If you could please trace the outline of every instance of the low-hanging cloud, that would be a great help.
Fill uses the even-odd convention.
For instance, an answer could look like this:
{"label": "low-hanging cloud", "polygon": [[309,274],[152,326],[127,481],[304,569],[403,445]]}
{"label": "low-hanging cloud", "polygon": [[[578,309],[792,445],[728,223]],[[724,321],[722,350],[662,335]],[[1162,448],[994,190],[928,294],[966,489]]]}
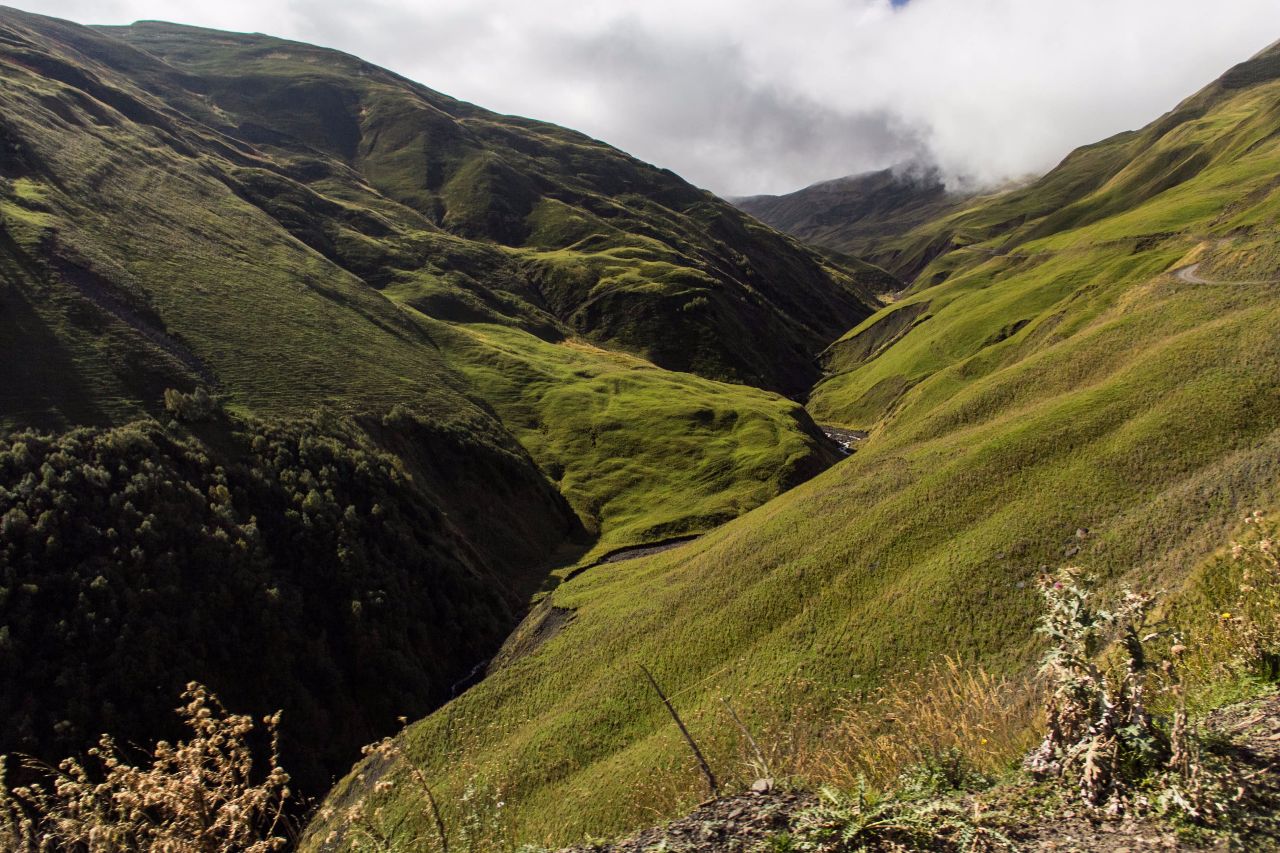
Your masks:
{"label": "low-hanging cloud", "polygon": [[149,18],[278,35],[347,50],[449,94],[497,110],[549,120],[582,130],[725,195],[787,191],[820,180],[910,161],[935,163],[952,183],[990,184],[1047,170],[1074,147],[1145,124],[1234,64],[1280,38],[1280,4],[1273,0],[1076,0],[1066,3],[1043,0],[754,0],[644,0],[586,3],[576,0],[374,0],[357,4],[338,0],[16,0],[24,9],[90,23],[120,23]]}

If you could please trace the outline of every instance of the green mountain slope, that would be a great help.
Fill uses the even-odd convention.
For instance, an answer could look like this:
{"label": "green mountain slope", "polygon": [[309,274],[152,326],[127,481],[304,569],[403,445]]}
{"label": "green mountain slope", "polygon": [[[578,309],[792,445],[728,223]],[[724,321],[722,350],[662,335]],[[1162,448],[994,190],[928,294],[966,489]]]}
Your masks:
{"label": "green mountain slope", "polygon": [[[945,233],[954,248],[926,267],[907,296],[831,345],[824,357],[832,374],[815,388],[810,408],[819,416],[869,427],[892,408],[931,394],[921,383],[938,388],[946,375],[974,379],[1013,362],[1023,363],[1071,333],[1097,332],[1122,304],[1128,313],[1152,310],[1143,300],[1122,296],[1131,284],[1198,260],[1205,277],[1226,282],[1276,278],[1274,141],[1280,110],[1275,100],[1277,46],[1239,66],[1147,128],[1079,150],[1029,188],[981,200],[910,235],[922,243]],[[1183,322],[1201,323],[1217,314],[1188,309]],[[1265,286],[1227,287],[1225,293],[1267,294]],[[1183,298],[1208,301],[1218,290],[1188,293]],[[1114,349],[1107,358],[1119,362],[1125,350]]]}
{"label": "green mountain slope", "polygon": [[688,374],[672,374],[634,356],[612,352],[572,339],[553,344],[505,327],[476,324],[441,331],[440,339],[451,360],[556,483],[589,530],[601,534],[584,560],[617,548],[702,532],[737,516],[825,469],[839,457],[800,405],[772,393],[715,382]]}
{"label": "green mountain slope", "polygon": [[[203,70],[199,78],[94,30],[10,12],[3,129],[12,152],[0,190],[6,298],[13,303],[14,351],[49,353],[41,359],[21,359],[0,415],[14,425],[119,422],[156,408],[163,387],[216,384],[232,405],[263,413],[297,414],[321,405],[357,412],[408,404],[441,420],[483,416],[471,398],[487,394],[451,367],[449,323],[498,323],[520,331],[520,346],[536,354],[540,341],[566,341],[574,330],[559,318],[591,290],[585,309],[605,325],[662,319],[644,304],[685,274],[714,277],[724,254],[830,329],[826,338],[805,332],[806,350],[786,330],[746,316],[757,309],[774,316],[761,291],[740,291],[727,278],[705,293],[682,288],[677,315],[643,349],[672,351],[672,359],[704,366],[739,357],[806,376],[817,372],[811,356],[835,335],[836,318],[863,311],[840,272],[673,177],[562,129],[518,119],[500,119],[333,52],[294,45],[282,56],[280,41],[158,25],[115,31]],[[527,220],[537,228],[523,249],[451,234],[445,199],[387,185],[386,194],[374,188],[388,159],[414,156],[405,180],[447,173],[450,160],[500,155],[540,179],[542,195]],[[777,471],[763,475],[759,458],[738,465],[729,446],[711,458],[721,480],[767,481],[755,503],[776,492],[795,465],[792,448],[764,438],[775,431],[800,440],[818,464],[825,456],[811,424],[779,405],[754,446]],[[395,134],[376,128],[350,152],[325,135],[378,111],[380,103],[411,111],[396,128],[411,139],[384,151]],[[686,440],[708,428],[687,417],[623,426],[630,445]],[[584,266],[572,287],[556,277],[583,258],[572,230],[579,227],[607,231],[588,267],[626,283],[592,284]],[[244,101],[243,90],[262,95],[276,87],[288,95],[268,116],[274,136],[246,117],[232,124],[229,109],[268,109]],[[677,406],[690,380],[652,371],[646,384]],[[688,506],[688,527],[722,517],[668,492],[660,495],[670,514]],[[747,389],[716,386],[720,405],[748,412],[760,395]],[[293,89],[364,85],[333,101],[307,99]],[[422,134],[442,120],[451,129],[438,147]],[[570,457],[557,464],[594,478],[589,461]],[[691,219],[700,210],[715,221],[704,228]],[[773,343],[793,349],[790,357],[768,349]],[[670,195],[684,212],[659,203]],[[334,102],[354,112],[331,115]],[[715,479],[692,486],[707,493]]]}
{"label": "green mountain slope", "polygon": [[[238,194],[265,209],[303,241],[375,287],[407,290],[442,319],[492,319],[552,332],[546,322],[644,355],[660,366],[796,393],[812,383],[812,353],[866,314],[873,290],[892,284],[881,272],[855,264],[842,269],[753,222],[706,192],[575,132],[525,119],[501,116],[449,98],[340,53],[260,36],[237,36],[163,24],[146,23],[107,31],[168,63],[156,68],[129,68],[131,77],[211,128],[268,153],[277,167],[264,172],[245,162],[228,176]],[[115,60],[89,41],[77,46],[104,62]],[[374,217],[356,217],[347,209],[354,203],[377,211]],[[485,244],[459,248],[448,234]],[[748,339],[758,342],[750,348],[732,342]]]}
{"label": "green mountain slope", "polygon": [[[813,355],[863,315],[874,291],[895,285],[882,271],[851,262],[837,266],[674,177],[561,127],[488,114],[341,54],[281,41],[156,24],[102,31],[0,8],[0,491],[0,693],[11,701],[0,718],[0,747],[62,756],[106,729],[143,740],[165,723],[180,684],[198,677],[249,713],[286,708],[291,767],[312,794],[403,713],[417,717],[449,696],[450,686],[496,650],[552,564],[676,533],[700,532],[755,506],[834,460],[805,410],[775,393],[664,369],[673,366],[795,390],[818,375]],[[210,421],[176,424],[161,403],[166,388],[212,390],[226,408]]]}
{"label": "green mountain slope", "polygon": [[948,192],[939,174],[926,169],[907,168],[882,170],[826,181],[780,196],[763,195],[733,199],[735,205],[769,225],[806,242],[868,260],[909,282],[937,253],[946,249],[946,243],[921,247],[914,241],[903,242],[903,236],[962,207],[972,194]]}
{"label": "green mountain slope", "polygon": [[[1202,559],[1218,548],[1246,509],[1274,505],[1280,472],[1280,260],[1274,249],[1280,224],[1280,46],[1243,64],[1151,126],[1079,151],[1028,189],[981,200],[916,232],[922,244],[941,236],[953,246],[929,265],[908,295],[851,331],[826,356],[834,374],[816,388],[809,405],[817,417],[872,430],[854,457],[690,545],[634,564],[595,567],[555,589],[547,606],[560,608],[559,631],[399,738],[447,804],[478,784],[500,792],[519,838],[556,842],[615,832],[685,810],[705,794],[679,735],[639,673],[650,666],[725,776],[743,766],[718,698],[732,695],[749,719],[777,719],[859,693],[945,653],[1012,673],[1025,672],[1038,652],[1036,577],[1067,560],[1092,568],[1109,584],[1131,583],[1177,595]],[[413,788],[392,768],[365,764],[393,785],[374,794],[358,776],[348,777],[329,801],[337,809],[363,798],[407,828],[424,825]],[[340,849],[350,838],[324,839],[341,821],[319,821],[305,849]]]}

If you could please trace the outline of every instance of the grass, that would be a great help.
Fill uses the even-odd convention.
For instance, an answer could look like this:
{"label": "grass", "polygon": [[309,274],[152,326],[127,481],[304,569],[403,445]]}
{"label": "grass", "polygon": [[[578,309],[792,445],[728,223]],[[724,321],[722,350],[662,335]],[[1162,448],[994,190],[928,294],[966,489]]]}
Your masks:
{"label": "grass", "polygon": [[[749,227],[734,210],[660,171],[570,131],[486,113],[340,54],[272,39],[160,25],[97,32],[11,11],[1,22],[29,46],[9,50],[1,98],[21,172],[0,187],[7,329],[13,350],[48,353],[7,382],[0,425],[111,424],[157,410],[163,389],[213,383],[233,410],[291,416],[323,408],[358,414],[407,404],[445,425],[491,419],[476,397],[497,408],[607,543],[627,544],[707,529],[762,502],[825,463],[814,426],[797,406],[771,394],[661,370],[640,358],[613,355],[590,344],[558,345],[576,332],[692,370],[791,385],[814,370],[807,352],[865,309],[856,279],[875,272],[851,263],[852,275],[773,233]],[[175,66],[203,81],[204,98],[174,83]],[[261,138],[237,127],[255,120],[275,130]],[[144,45],[173,66],[133,50],[116,36]],[[254,147],[228,148],[227,137],[250,134]],[[103,82],[76,88],[85,67]],[[166,102],[183,109],[187,119],[161,114]],[[753,337],[781,348],[739,346]],[[668,461],[699,458],[688,470]]]}
{"label": "grass", "polygon": [[[689,806],[700,785],[672,723],[639,674],[650,667],[718,766],[741,761],[719,699],[734,696],[749,726],[802,710],[833,722],[944,656],[981,663],[998,683],[1019,677],[1037,655],[1035,577],[1078,552],[1107,582],[1182,588],[1246,506],[1271,499],[1280,471],[1280,304],[1275,286],[1191,285],[1166,274],[1189,258],[1270,277],[1254,247],[1275,241],[1275,77],[1252,65],[1240,85],[1211,87],[1147,129],[1082,149],[1034,186],[968,202],[898,239],[912,265],[946,244],[901,300],[855,330],[881,343],[836,343],[808,407],[817,418],[872,430],[856,455],[771,501],[813,458],[813,431],[794,405],[776,396],[707,380],[730,378],[803,393],[817,376],[813,353],[862,319],[878,291],[897,287],[873,268],[799,247],[679,180],[573,132],[465,105],[344,56],[294,43],[153,24],[101,33],[6,11],[0,110],[11,151],[3,188],[4,364],[30,365],[23,352],[47,353],[40,365],[15,368],[4,392],[4,424],[114,423],[157,404],[163,387],[189,388],[208,372],[236,410],[286,415],[323,407],[358,413],[410,402],[434,423],[521,459],[497,423],[501,418],[601,536],[597,549],[708,527],[754,506],[688,546],[640,561],[596,566],[551,590],[547,604],[567,612],[559,631],[402,735],[397,746],[451,804],[479,789],[502,797],[520,840],[556,842],[615,832]],[[505,476],[464,470],[449,479],[471,522],[506,511],[519,539],[548,533],[503,503]],[[417,805],[390,791],[377,802],[409,838],[425,831]],[[354,776],[337,787],[333,802],[359,802],[366,790]],[[402,453],[407,439],[390,426],[382,437]]]}
{"label": "grass", "polygon": [[[876,291],[896,284],[884,273],[859,262],[835,262],[752,222],[726,203],[664,172],[577,133],[531,120],[488,113],[337,52],[256,35],[235,35],[157,23],[101,30],[164,59],[172,66],[199,76],[208,95],[198,100],[166,84],[164,70],[129,71],[161,91],[208,127],[239,136],[243,123],[273,129],[252,139],[288,176],[330,200],[341,199],[377,211],[403,244],[419,244],[409,262],[380,260],[380,273],[390,280],[413,274],[429,260],[439,242],[418,232],[445,231],[467,240],[521,251],[489,254],[484,277],[470,264],[453,267],[482,283],[479,289],[519,297],[526,315],[543,308],[580,335],[644,355],[662,367],[799,393],[816,377],[809,355],[869,312]],[[679,313],[683,301],[672,301],[652,286],[659,276],[698,282],[722,292],[697,324]],[[717,330],[742,329],[756,337],[756,347],[738,347]],[[351,258],[325,244],[325,253],[349,269]],[[607,304],[597,304],[601,288],[611,291]]]}
{"label": "grass", "polygon": [[[40,128],[65,124],[53,111],[34,105],[34,99],[67,97],[48,81],[20,71],[8,76],[0,100],[49,174],[92,177],[94,190],[68,181],[57,187],[47,180],[26,196],[40,195],[61,256],[50,260],[38,238],[11,247],[27,259],[9,284],[67,350],[86,398],[133,398],[133,413],[158,403],[139,392],[196,381],[189,371],[152,351],[117,314],[98,307],[105,299],[146,320],[153,333],[178,341],[196,353],[237,405],[267,413],[296,414],[326,403],[363,410],[418,400],[437,412],[475,413],[412,321],[352,275],[282,234],[277,224],[208,173],[185,167],[177,153],[150,145],[147,130],[110,124],[92,133],[49,135]],[[59,271],[58,263],[86,271],[76,278]],[[106,405],[105,420],[128,406]],[[36,398],[45,388],[11,391]],[[137,382],[138,369],[152,376],[148,383]]]}
{"label": "grass", "polygon": [[[647,698],[637,666],[651,668],[699,737],[717,738],[719,696],[751,696],[751,707],[834,714],[845,696],[870,695],[943,655],[980,662],[996,677],[1017,677],[1038,655],[1036,577],[1068,559],[1092,566],[1109,589],[1124,584],[1182,591],[1248,508],[1271,503],[1280,474],[1279,291],[1271,286],[1191,285],[1165,274],[1195,250],[1214,258],[1275,234],[1273,191],[1259,176],[1275,172],[1280,151],[1258,135],[1257,99],[1273,97],[1269,89],[1209,90],[1196,110],[1082,151],[1030,189],[975,202],[936,228],[967,228],[973,245],[937,259],[906,296],[862,325],[862,332],[918,301],[929,304],[904,335],[892,330],[870,359],[829,354],[839,373],[816,388],[808,406],[816,418],[873,430],[853,458],[683,548],[635,563],[598,566],[555,589],[550,601],[574,614],[561,632],[402,735],[400,744],[449,797],[476,773],[501,790],[522,839],[554,844],[616,832],[686,809],[699,797],[698,780],[664,711]],[[1166,158],[1152,141],[1170,133],[1212,151],[1202,167],[1181,183],[1166,181],[1186,158]],[[1243,216],[1255,224],[1248,235],[1220,231]],[[407,805],[392,798],[382,804],[396,814]],[[359,796],[348,780],[336,796]],[[711,749],[721,766],[736,755]]]}
{"label": "grass", "polygon": [[802,407],[773,393],[661,370],[644,360],[572,339],[552,344],[516,329],[476,324],[436,333],[452,362],[549,475],[598,539],[585,559],[615,548],[705,531],[758,506],[834,460]]}

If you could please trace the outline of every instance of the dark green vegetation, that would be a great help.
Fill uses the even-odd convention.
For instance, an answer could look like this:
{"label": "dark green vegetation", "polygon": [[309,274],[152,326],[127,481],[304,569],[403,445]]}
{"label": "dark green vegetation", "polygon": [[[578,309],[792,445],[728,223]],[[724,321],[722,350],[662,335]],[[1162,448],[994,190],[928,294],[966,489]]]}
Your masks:
{"label": "dark green vegetation", "polygon": [[[598,566],[555,589],[550,603],[568,613],[558,632],[401,736],[402,747],[451,801],[474,775],[501,792],[521,838],[559,841],[620,831],[687,808],[703,795],[676,729],[644,684],[638,665],[649,666],[699,734],[711,740],[727,727],[718,697],[743,697],[743,712],[831,703],[948,653],[1017,675],[1038,657],[1036,576],[1067,560],[1089,566],[1112,588],[1125,582],[1178,595],[1247,509],[1275,505],[1280,469],[1280,261],[1280,45],[1234,70],[1149,127],[1078,151],[1031,187],[975,201],[900,238],[912,247],[944,246],[901,299],[865,321],[827,352],[831,376],[816,387],[808,407],[817,419],[872,431],[857,453],[816,478],[687,546],[635,563]],[[373,798],[391,818],[417,814],[417,802],[393,792]],[[737,755],[709,750],[724,776],[740,766]],[[1174,271],[1196,261],[1205,283],[1188,282]],[[366,794],[352,777],[336,798]]]}
{"label": "dark green vegetation", "polygon": [[215,417],[188,430],[147,421],[109,429],[83,428],[52,437],[29,432],[12,433],[0,449],[0,715],[5,747],[51,757],[74,752],[105,730],[137,744],[171,732],[155,730],[188,679],[207,681],[247,708],[283,708],[291,722],[283,744],[290,771],[304,792],[319,793],[368,741],[394,726],[398,715],[424,713],[451,696],[451,687],[500,643],[542,576],[530,562],[550,552],[576,525],[570,510],[515,446],[496,452],[503,439],[486,434],[483,422],[446,430],[402,410],[382,418],[263,421]]}
{"label": "dark green vegetation", "polygon": [[[346,55],[280,40],[157,24],[98,30],[0,8],[0,427],[6,462],[0,472],[0,637],[0,750],[31,749],[50,759],[90,743],[102,729],[145,740],[166,724],[180,685],[198,678],[253,715],[285,707],[288,768],[312,794],[403,714],[418,717],[450,695],[450,686],[497,649],[549,569],[609,548],[705,530],[762,503],[835,459],[804,410],[775,391],[803,392],[819,374],[814,355],[869,311],[877,293],[900,285],[881,270],[808,250],[678,179],[575,132],[462,104]],[[209,389],[224,405],[211,419],[173,427],[161,403],[168,389]]]}
{"label": "dark green vegetation", "polygon": [[949,248],[945,240],[922,246],[913,241],[904,244],[902,236],[963,206],[972,194],[948,191],[939,174],[924,167],[905,166],[825,181],[782,196],[754,196],[735,199],[735,205],[779,230],[816,245],[874,262],[907,281],[915,277],[933,257]]}

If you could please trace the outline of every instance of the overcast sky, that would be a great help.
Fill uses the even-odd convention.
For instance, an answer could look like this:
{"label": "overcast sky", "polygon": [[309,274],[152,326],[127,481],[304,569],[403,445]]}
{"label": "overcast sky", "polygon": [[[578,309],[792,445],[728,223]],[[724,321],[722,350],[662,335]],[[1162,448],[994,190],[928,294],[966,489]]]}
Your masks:
{"label": "overcast sky", "polygon": [[593,135],[724,195],[784,192],[818,181],[915,159],[933,161],[954,181],[989,183],[1046,171],[1075,146],[1144,125],[1236,63],[1280,38],[1280,0],[780,0],[6,0],[19,8],[91,24],[156,19],[282,36],[343,49],[451,95],[493,109],[557,122]]}

